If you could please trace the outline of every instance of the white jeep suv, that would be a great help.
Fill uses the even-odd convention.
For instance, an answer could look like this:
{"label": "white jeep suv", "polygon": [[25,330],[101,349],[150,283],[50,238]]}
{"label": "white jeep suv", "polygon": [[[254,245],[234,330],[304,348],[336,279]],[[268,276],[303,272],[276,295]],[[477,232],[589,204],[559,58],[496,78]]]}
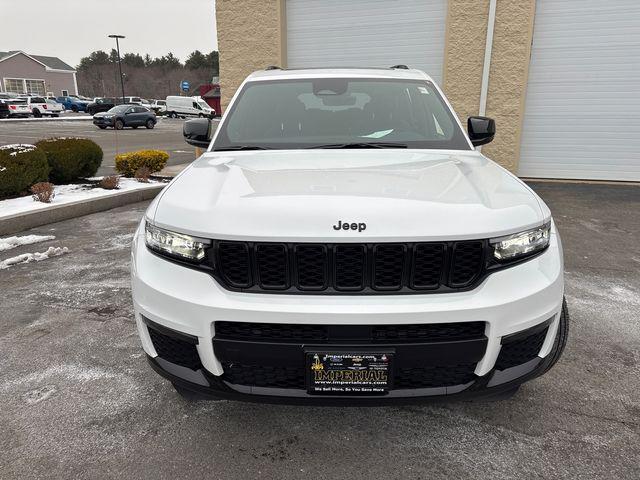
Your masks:
{"label": "white jeep suv", "polygon": [[275,67],[251,74],[239,88],[215,132],[209,119],[186,121],[183,134],[190,144],[209,147],[207,152],[175,178],[150,205],[138,229],[132,248],[132,288],[137,328],[152,368],[171,381],[182,396],[275,402],[365,405],[476,397],[501,398],[511,395],[523,382],[544,373],[560,358],[568,333],[568,316],[563,300],[563,264],[561,242],[547,206],[528,186],[473,148],[493,140],[495,124],[489,117],[469,117],[467,135],[438,86],[423,72],[398,66],[387,69],[322,69],[286,70]]}

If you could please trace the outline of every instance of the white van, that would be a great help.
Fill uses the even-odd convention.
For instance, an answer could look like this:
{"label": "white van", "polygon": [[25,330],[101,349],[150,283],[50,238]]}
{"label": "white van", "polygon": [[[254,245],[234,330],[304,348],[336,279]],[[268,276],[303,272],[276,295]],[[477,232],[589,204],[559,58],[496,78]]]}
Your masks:
{"label": "white van", "polygon": [[196,116],[213,118],[216,113],[201,97],[171,96],[166,96],[166,109],[167,115],[171,118],[176,118],[180,116]]}

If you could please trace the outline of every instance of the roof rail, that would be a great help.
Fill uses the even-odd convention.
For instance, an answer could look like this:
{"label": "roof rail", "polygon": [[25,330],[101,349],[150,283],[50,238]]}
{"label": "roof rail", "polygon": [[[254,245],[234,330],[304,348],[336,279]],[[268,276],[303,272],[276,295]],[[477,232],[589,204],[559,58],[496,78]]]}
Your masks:
{"label": "roof rail", "polygon": [[281,67],[276,65],[270,65],[265,68],[266,71],[273,70],[281,70]]}
{"label": "roof rail", "polygon": [[407,70],[410,68],[406,65],[402,64],[397,64],[399,65],[394,65],[389,68],[392,69],[402,69]]}

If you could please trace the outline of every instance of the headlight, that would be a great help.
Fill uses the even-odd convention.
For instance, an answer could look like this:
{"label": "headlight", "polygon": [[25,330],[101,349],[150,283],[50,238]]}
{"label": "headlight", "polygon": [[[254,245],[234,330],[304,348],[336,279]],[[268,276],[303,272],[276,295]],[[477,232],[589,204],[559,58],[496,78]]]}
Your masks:
{"label": "headlight", "polygon": [[544,249],[549,245],[550,231],[550,222],[542,226],[516,234],[491,240],[495,259],[502,261],[514,260],[522,257],[531,255]]}
{"label": "headlight", "polygon": [[152,250],[160,254],[169,256],[181,260],[185,260],[193,262],[200,262],[205,256],[206,250],[210,245],[210,241],[197,238],[187,235],[173,232],[151,225],[146,221],[145,228],[145,238],[147,247]]}

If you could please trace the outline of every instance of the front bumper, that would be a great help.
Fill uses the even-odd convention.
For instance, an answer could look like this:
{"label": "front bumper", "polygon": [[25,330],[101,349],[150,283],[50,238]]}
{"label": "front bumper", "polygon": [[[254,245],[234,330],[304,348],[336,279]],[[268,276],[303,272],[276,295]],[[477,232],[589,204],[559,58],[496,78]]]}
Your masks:
{"label": "front bumper", "polygon": [[[553,228],[550,247],[541,255],[519,265],[490,274],[477,288],[467,292],[425,295],[396,296],[304,296],[237,293],[225,290],[210,275],[164,260],[147,250],[140,229],[135,236],[132,253],[132,286],[136,320],[143,347],[154,369],[174,383],[215,397],[267,402],[318,403],[327,404],[365,404],[490,396],[509,389],[545,371],[555,340],[561,313],[563,293],[563,270],[561,244]],[[454,358],[448,363],[470,365],[470,370],[439,386],[431,378],[425,387],[391,389],[384,397],[335,397],[308,393],[302,384],[293,389],[290,382],[233,383],[240,377],[231,375],[230,366],[246,357],[259,364],[261,360],[254,343],[236,343],[232,349],[216,337],[216,322],[244,322],[266,324],[342,326],[388,326],[434,324],[463,324],[467,322],[484,322],[484,333],[468,351],[454,340],[443,345],[421,340],[416,347],[427,368],[434,368],[440,354]],[[165,334],[191,343],[197,361],[188,367],[159,356],[152,335],[159,330]],[[297,367],[304,362],[303,349],[314,342],[300,341],[298,345],[282,350],[280,344],[256,345],[276,353],[276,357]],[[523,356],[520,364],[505,362],[500,354],[521,347],[516,343],[505,345],[523,338],[535,339],[533,355]],[[330,343],[321,345],[327,352],[336,346]],[[386,344],[385,348],[406,348],[401,345]],[[265,363],[275,361],[266,354]],[[295,347],[300,348],[300,355],[295,353]]]}
{"label": "front bumper", "polygon": [[114,122],[114,119],[112,118],[98,117],[94,117],[93,122],[94,125],[101,126],[113,126]]}

